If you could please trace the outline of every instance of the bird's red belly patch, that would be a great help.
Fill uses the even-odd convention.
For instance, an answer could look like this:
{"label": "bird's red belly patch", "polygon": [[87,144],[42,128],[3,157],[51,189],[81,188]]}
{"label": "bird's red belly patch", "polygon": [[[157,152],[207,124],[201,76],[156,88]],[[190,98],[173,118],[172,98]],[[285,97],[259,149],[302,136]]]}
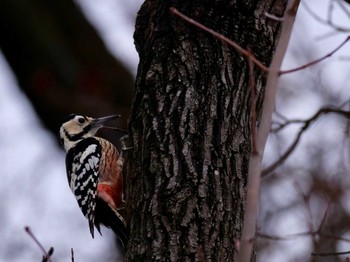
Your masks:
{"label": "bird's red belly patch", "polygon": [[101,183],[99,185],[98,183],[97,189],[98,197],[102,198],[105,201],[112,207],[115,209],[117,208],[120,203],[120,195],[118,191],[110,185]]}

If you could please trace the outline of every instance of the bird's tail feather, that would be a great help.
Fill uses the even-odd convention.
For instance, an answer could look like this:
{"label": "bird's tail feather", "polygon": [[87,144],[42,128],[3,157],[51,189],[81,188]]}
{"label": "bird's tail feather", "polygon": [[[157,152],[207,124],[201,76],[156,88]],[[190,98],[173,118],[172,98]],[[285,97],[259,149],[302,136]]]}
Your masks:
{"label": "bird's tail feather", "polygon": [[102,224],[106,226],[107,227],[112,229],[116,235],[119,241],[119,244],[122,252],[125,252],[125,250],[128,238],[127,234],[125,221],[123,217],[115,210],[109,206],[106,202],[101,199],[98,198],[97,200],[95,216],[95,225],[97,229],[100,233],[100,224]]}

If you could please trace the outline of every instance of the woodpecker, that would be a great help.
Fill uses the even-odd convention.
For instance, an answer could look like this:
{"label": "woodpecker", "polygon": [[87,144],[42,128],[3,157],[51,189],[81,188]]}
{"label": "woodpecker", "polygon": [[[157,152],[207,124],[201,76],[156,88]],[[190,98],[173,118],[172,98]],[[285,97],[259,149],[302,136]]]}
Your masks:
{"label": "woodpecker", "polygon": [[105,139],[95,136],[96,132],[103,127],[108,127],[107,123],[120,117],[120,115],[115,115],[99,118],[95,118],[72,114],[65,120],[60,128],[60,136],[61,142],[66,152],[66,167],[68,182],[71,190],[75,196],[79,206],[82,212],[88,221],[91,235],[94,239],[94,226],[101,235],[100,224],[112,229],[119,239],[122,249],[124,249],[127,239],[124,219],[117,211],[123,203],[122,178],[123,157],[118,152],[114,145]]}

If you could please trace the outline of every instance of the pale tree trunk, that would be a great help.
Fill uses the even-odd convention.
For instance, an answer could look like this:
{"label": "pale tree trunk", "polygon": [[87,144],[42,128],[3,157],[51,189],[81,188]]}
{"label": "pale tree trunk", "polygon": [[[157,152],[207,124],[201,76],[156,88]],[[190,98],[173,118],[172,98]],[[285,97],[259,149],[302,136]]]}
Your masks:
{"label": "pale tree trunk", "polygon": [[[126,184],[127,217],[130,236],[126,257],[126,261],[235,261],[237,257],[237,243],[240,238],[245,206],[248,164],[251,147],[251,88],[249,84],[249,74],[248,61],[232,48],[168,12],[171,6],[218,32],[232,39],[242,47],[250,50],[265,66],[270,64],[281,27],[280,22],[267,18],[265,12],[282,17],[286,0],[233,1],[203,0],[179,1],[152,0],[144,2],[136,22],[135,41],[140,57],[140,61],[136,83],[130,127],[131,143],[133,147],[130,152]],[[253,71],[257,89],[257,114],[259,117],[266,74],[257,69]]]}

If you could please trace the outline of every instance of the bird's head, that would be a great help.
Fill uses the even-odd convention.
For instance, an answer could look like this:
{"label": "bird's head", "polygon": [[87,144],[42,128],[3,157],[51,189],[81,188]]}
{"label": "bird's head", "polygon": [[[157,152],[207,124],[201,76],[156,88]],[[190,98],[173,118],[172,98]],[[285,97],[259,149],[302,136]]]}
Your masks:
{"label": "bird's head", "polygon": [[83,139],[94,136],[99,129],[103,127],[108,127],[107,123],[120,117],[120,115],[113,115],[99,118],[95,118],[79,115],[71,114],[63,123],[60,128],[60,138],[63,145],[66,151],[73,147],[80,141]]}

